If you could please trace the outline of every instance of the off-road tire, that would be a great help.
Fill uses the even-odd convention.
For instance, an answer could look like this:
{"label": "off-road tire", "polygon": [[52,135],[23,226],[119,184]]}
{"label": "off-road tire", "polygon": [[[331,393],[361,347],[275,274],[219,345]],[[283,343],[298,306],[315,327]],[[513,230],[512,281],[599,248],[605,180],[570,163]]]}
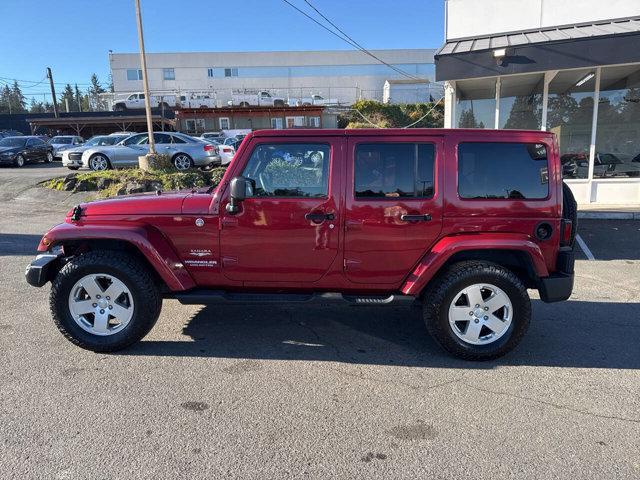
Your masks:
{"label": "off-road tire", "polygon": [[[511,271],[491,262],[479,261],[465,261],[453,265],[433,280],[423,295],[423,317],[429,332],[436,342],[451,354],[464,360],[483,361],[495,359],[511,351],[521,340],[528,328],[531,315],[531,304],[526,288],[517,276]],[[477,283],[487,283],[497,286],[507,294],[513,306],[513,317],[510,326],[503,336],[492,343],[484,345],[473,345],[465,342],[456,336],[449,323],[448,314],[449,307],[456,294],[466,287]]]}
{"label": "off-road tire", "polygon": [[[162,300],[159,289],[153,277],[146,266],[132,255],[122,252],[106,250],[97,250],[83,254],[68,261],[53,280],[50,298],[50,306],[56,326],[69,341],[85,349],[97,352],[111,352],[123,349],[140,340],[151,330],[158,318],[161,310]],[[92,334],[82,329],[71,316],[68,304],[70,292],[75,283],[84,276],[93,273],[104,273],[114,276],[126,284],[134,299],[134,313],[129,324],[122,330],[110,336],[100,336]]]}
{"label": "off-road tire", "polygon": [[570,241],[570,245],[573,246],[575,238],[577,231],[578,224],[577,211],[577,203],[573,194],[571,190],[567,184],[563,182],[562,184],[563,194],[563,218],[571,221],[572,225]]}

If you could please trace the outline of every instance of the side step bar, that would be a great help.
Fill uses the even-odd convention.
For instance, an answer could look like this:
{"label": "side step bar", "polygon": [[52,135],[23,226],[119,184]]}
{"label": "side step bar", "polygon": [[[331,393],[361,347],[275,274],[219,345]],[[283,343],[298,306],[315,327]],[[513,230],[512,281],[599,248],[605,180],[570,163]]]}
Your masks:
{"label": "side step bar", "polygon": [[192,305],[225,304],[230,305],[265,304],[315,304],[319,305],[326,304],[335,304],[369,306],[377,305],[400,306],[412,306],[416,301],[416,297],[399,294],[372,296],[347,295],[330,292],[301,294],[291,293],[282,294],[278,293],[239,293],[220,290],[196,289],[185,292],[181,292],[165,296],[165,298],[177,299],[180,303]]}

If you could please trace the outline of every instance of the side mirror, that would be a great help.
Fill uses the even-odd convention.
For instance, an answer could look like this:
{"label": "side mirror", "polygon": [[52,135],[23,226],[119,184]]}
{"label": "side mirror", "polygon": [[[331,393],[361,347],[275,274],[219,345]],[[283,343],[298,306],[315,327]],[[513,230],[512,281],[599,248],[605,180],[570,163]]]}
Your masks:
{"label": "side mirror", "polygon": [[240,203],[246,199],[248,190],[250,195],[252,194],[252,184],[251,180],[245,177],[240,176],[232,178],[230,185],[230,203],[227,204],[226,211],[230,214],[234,215],[240,212]]}

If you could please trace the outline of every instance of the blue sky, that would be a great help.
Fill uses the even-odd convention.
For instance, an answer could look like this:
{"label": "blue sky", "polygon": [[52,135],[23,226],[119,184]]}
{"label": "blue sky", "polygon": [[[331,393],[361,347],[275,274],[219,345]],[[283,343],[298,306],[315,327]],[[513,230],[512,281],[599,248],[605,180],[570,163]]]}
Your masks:
{"label": "blue sky", "polygon": [[[0,18],[2,22],[0,37],[0,83],[8,79],[29,80],[33,83],[21,82],[25,96],[49,91],[47,83],[32,84],[44,78],[46,65],[52,68],[56,83],[77,82],[82,90],[94,71],[106,85],[108,73],[108,49],[118,52],[134,52],[138,49],[134,4],[134,0],[0,0]],[[352,49],[349,45],[322,29],[280,0],[236,0],[224,2],[217,0],[141,0],[147,52],[190,51],[252,51],[275,50]],[[443,42],[444,14],[444,0],[396,0],[392,1],[358,0],[310,0],[318,9],[367,49],[394,48],[438,48]],[[312,12],[303,0],[289,0],[303,10]]]}

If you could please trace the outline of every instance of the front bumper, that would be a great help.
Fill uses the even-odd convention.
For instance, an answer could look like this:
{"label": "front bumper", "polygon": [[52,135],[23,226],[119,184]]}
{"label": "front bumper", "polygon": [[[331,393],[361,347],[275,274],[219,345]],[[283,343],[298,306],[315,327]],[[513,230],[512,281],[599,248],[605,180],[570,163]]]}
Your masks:
{"label": "front bumper", "polygon": [[562,301],[567,300],[572,293],[574,281],[574,271],[575,255],[572,247],[562,247],[558,255],[557,264],[557,271],[548,277],[542,278],[540,280],[538,288],[541,300],[547,303]]}
{"label": "front bumper", "polygon": [[52,279],[55,272],[57,271],[62,254],[60,253],[54,253],[52,254],[39,254],[27,267],[25,272],[26,282],[35,287],[41,287],[48,281]]}

